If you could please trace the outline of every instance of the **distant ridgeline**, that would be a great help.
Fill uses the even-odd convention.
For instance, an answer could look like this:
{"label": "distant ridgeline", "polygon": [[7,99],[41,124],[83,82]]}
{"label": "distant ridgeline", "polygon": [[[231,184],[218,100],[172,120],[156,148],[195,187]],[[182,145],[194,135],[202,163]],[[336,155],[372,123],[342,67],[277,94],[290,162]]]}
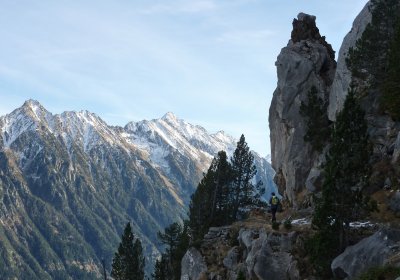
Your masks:
{"label": "distant ridgeline", "polygon": [[[69,112],[53,115],[35,101],[29,99],[23,106],[0,118],[0,279],[96,279],[102,276],[101,260],[105,259],[106,269],[110,272],[111,261],[127,222],[131,222],[133,234],[140,239],[146,259],[147,271],[153,268],[153,263],[159,255],[161,245],[156,234],[173,222],[182,220],[187,217],[189,200],[205,172],[218,152],[222,150],[231,155],[236,146],[236,140],[222,132],[210,134],[203,128],[188,123],[169,113],[160,119],[130,123],[123,128],[110,126],[97,116],[87,111]],[[258,172],[254,180],[261,180],[269,193],[276,188],[272,180],[274,172],[267,160],[253,153]]]}

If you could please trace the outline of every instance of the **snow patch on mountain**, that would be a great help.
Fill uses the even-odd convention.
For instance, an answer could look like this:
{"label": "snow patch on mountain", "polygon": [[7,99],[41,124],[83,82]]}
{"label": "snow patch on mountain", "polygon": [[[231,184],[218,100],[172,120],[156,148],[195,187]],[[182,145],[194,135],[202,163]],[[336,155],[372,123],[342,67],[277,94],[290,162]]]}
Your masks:
{"label": "snow patch on mountain", "polygon": [[166,158],[172,153],[178,153],[193,160],[197,160],[204,165],[204,170],[208,165],[212,158],[216,155],[218,151],[223,150],[232,153],[237,142],[231,137],[227,135],[222,131],[215,134],[210,134],[203,127],[191,124],[177,117],[173,113],[169,112],[160,119],[146,120],[138,122],[130,122],[125,126],[125,130],[121,135],[128,142],[133,144],[140,149],[146,151],[153,163],[168,171],[169,164]]}
{"label": "snow patch on mountain", "polygon": [[[206,129],[198,125],[193,125],[179,118],[171,112],[166,113],[161,119],[146,120],[128,123],[124,128],[110,126],[95,114],[87,111],[69,111],[54,115],[49,112],[38,102],[34,100],[27,100],[23,106],[0,118],[0,128],[3,146],[7,148],[21,135],[29,130],[39,134],[44,132],[62,138],[70,156],[73,145],[78,145],[86,154],[96,147],[111,147],[124,150],[129,155],[138,152],[147,159],[151,165],[160,170],[166,175],[171,176],[174,172],[171,168],[171,164],[180,166],[183,172],[187,173],[188,162],[192,162],[204,172],[208,167],[212,159],[220,150],[227,151],[228,157],[232,156],[236,146],[236,140],[223,131],[219,131],[213,134],[208,133]],[[261,158],[258,154],[254,153],[256,160],[259,164],[262,172],[272,173],[269,164]],[[21,154],[20,159],[25,158]]]}

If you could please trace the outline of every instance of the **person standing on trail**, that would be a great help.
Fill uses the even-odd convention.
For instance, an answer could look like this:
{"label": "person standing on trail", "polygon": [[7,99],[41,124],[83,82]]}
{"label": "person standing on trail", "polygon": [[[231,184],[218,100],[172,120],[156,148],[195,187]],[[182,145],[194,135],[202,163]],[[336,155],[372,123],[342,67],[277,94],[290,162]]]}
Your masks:
{"label": "person standing on trail", "polygon": [[270,197],[269,203],[271,208],[272,218],[272,222],[276,222],[276,214],[278,207],[279,203],[279,199],[275,194],[273,191],[271,194],[271,199]]}

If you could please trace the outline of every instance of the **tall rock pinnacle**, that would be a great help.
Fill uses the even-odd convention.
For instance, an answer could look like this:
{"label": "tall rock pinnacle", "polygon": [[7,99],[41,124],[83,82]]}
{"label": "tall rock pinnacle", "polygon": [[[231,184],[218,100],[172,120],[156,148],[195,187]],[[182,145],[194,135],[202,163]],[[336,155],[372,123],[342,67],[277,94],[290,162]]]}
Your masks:
{"label": "tall rock pinnacle", "polygon": [[303,195],[306,190],[305,185],[311,170],[318,158],[318,154],[313,152],[310,144],[304,141],[304,137],[306,130],[306,120],[298,113],[302,102],[307,101],[307,94],[312,87],[316,88],[319,96],[327,106],[329,95],[329,90],[335,74],[336,64],[332,47],[326,42],[324,37],[320,35],[315,23],[315,16],[300,13],[293,23],[293,30],[288,45],[281,50],[276,62],[278,78],[278,83],[270,106],[269,117],[270,135],[272,154],[272,165],[277,173],[275,179],[280,191],[294,207],[301,207],[306,203],[303,199]]}

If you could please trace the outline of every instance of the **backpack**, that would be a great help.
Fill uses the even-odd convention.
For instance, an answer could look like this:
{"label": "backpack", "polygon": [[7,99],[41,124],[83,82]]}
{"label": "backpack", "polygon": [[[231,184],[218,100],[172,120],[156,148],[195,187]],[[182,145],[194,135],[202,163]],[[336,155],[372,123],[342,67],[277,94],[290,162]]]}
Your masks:
{"label": "backpack", "polygon": [[278,205],[279,201],[278,197],[274,196],[273,195],[271,202],[271,204],[275,206]]}

